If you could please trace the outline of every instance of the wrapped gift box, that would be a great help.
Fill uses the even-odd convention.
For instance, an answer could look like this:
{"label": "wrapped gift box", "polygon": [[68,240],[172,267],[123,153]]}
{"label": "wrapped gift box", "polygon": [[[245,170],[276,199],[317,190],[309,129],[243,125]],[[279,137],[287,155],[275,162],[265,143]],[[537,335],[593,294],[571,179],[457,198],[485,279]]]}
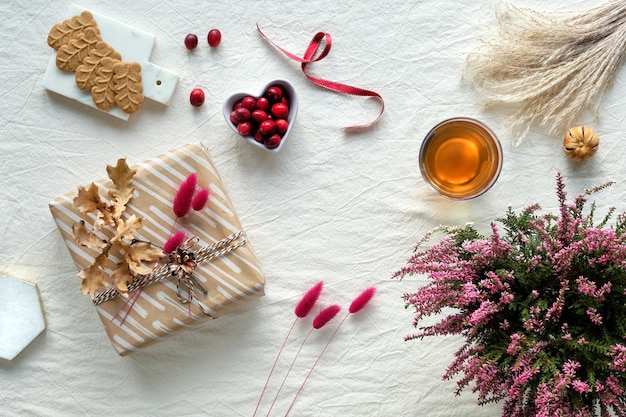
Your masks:
{"label": "wrapped gift box", "polygon": [[[195,290],[190,303],[183,303],[180,298],[178,278],[170,274],[131,293],[129,297],[116,296],[95,306],[113,346],[121,356],[183,330],[187,330],[226,313],[244,302],[264,295],[264,278],[257,258],[243,231],[240,221],[216,170],[206,148],[200,144],[190,144],[135,166],[137,170],[132,182],[135,192],[124,213],[124,217],[135,215],[143,218],[143,226],[136,234],[136,238],[161,245],[176,231],[185,231],[187,235],[198,239],[192,250],[210,247],[234,236],[235,249],[227,251],[198,264],[193,271],[193,276],[207,291],[207,295]],[[98,252],[77,244],[73,237],[72,226],[83,219],[88,225],[94,221],[93,214],[83,214],[72,205],[76,192],[61,197],[50,203],[50,210],[73,259],[80,270],[92,264]],[[172,210],[172,202],[179,185],[192,173],[196,173],[199,185],[210,189],[210,198],[204,209],[177,219]],[[101,190],[104,196],[111,183],[108,178],[94,182]],[[81,279],[76,278],[78,293]]]}

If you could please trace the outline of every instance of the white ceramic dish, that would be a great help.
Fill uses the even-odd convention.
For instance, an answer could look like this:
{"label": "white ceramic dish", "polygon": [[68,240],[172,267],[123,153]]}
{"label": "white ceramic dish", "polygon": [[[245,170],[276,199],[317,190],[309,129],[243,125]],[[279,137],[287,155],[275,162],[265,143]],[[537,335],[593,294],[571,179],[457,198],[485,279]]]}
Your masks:
{"label": "white ceramic dish", "polygon": [[[278,79],[269,82],[263,86],[257,94],[246,92],[241,92],[233,94],[226,99],[223,106],[223,114],[226,122],[236,134],[256,146],[271,152],[278,152],[286,142],[292,129],[296,118],[298,107],[298,97],[295,89],[291,83],[282,79]],[[252,96],[256,98],[261,97],[270,86],[280,86],[288,100],[289,110],[289,114],[287,119],[288,125],[287,131],[283,135],[280,144],[275,148],[267,148],[264,144],[259,142],[252,136],[244,136],[240,135],[235,124],[231,121],[230,116],[234,105],[240,100],[247,96]]]}

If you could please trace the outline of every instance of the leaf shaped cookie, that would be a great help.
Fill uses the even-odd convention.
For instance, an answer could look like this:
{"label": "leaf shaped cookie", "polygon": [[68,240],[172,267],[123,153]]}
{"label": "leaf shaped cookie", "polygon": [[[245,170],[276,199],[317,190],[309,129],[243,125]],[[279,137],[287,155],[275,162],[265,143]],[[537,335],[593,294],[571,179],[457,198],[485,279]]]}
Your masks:
{"label": "leaf shaped cookie", "polygon": [[91,92],[92,97],[97,108],[101,110],[107,111],[114,107],[115,103],[114,79],[114,68],[117,63],[119,63],[119,60],[115,60],[109,57],[104,57],[101,61],[100,66],[97,72],[98,74],[95,80],[94,86],[92,87]]}
{"label": "leaf shaped cookie", "polygon": [[74,38],[80,33],[87,28],[94,28],[99,34],[99,30],[91,12],[87,11],[83,11],[80,15],[77,15],[65,20],[64,21],[53,26],[48,35],[47,42],[49,46],[56,50],[60,49],[64,45]]}
{"label": "leaf shaped cookie", "polygon": [[56,58],[56,65],[61,70],[69,72],[75,72],[89,53],[101,39],[99,34],[94,28],[89,27],[77,35],[77,37],[72,39],[58,50]]}
{"label": "leaf shaped cookie", "polygon": [[134,62],[122,62],[115,65],[114,70],[114,79],[115,101],[118,106],[127,114],[131,114],[138,110],[144,100],[142,78],[140,73],[141,69],[141,64]]}
{"label": "leaf shaped cookie", "polygon": [[99,41],[90,51],[76,70],[76,84],[80,90],[89,91],[95,84],[95,80],[98,74],[97,73],[101,65],[101,60],[105,57],[109,57],[114,59],[121,60],[121,55],[112,47],[104,41]]}

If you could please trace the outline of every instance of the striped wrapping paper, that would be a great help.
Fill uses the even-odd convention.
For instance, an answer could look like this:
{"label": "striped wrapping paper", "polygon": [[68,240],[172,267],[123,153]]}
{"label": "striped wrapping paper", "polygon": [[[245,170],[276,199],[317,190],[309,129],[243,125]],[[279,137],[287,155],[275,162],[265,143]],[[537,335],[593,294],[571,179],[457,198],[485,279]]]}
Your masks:
{"label": "striped wrapping paper", "polygon": [[[257,257],[248,241],[243,246],[197,266],[193,275],[208,291],[207,297],[200,291],[194,291],[195,296],[208,308],[210,315],[205,314],[195,300],[190,305],[181,303],[176,294],[177,278],[168,278],[143,288],[129,313],[129,303],[121,296],[95,306],[116,351],[122,356],[158,341],[179,331],[194,328],[207,320],[224,314],[242,303],[264,295],[264,279]],[[236,213],[206,148],[200,144],[190,144],[139,164],[132,185],[137,189],[126,210],[124,217],[134,214],[144,218],[143,228],[134,236],[162,246],[172,232],[173,227],[199,239],[196,249],[215,243],[243,229]],[[76,244],[72,235],[72,226],[76,221],[85,220],[87,224],[93,223],[94,217],[90,214],[82,214],[73,208],[75,192],[61,197],[50,203],[50,210],[73,259],[79,270],[91,264],[97,252]],[[207,206],[200,212],[191,212],[185,217],[176,221],[171,208],[173,197],[182,181],[194,171],[197,175],[199,184],[210,189],[210,197]],[[100,195],[104,197],[112,182],[107,178],[96,182],[101,191]],[[79,294],[80,280],[75,277]],[[103,229],[102,236],[108,238],[107,231]],[[110,263],[114,268],[115,260],[110,257]]]}

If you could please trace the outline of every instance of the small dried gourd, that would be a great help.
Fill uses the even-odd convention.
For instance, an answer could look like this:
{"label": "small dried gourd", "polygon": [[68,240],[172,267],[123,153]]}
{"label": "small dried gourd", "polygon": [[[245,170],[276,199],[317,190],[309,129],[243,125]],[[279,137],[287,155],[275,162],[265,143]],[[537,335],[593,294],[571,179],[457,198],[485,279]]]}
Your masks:
{"label": "small dried gourd", "polygon": [[588,126],[574,126],[565,134],[563,142],[563,149],[567,156],[573,160],[580,161],[587,159],[595,154],[599,145],[599,137],[595,131]]}

